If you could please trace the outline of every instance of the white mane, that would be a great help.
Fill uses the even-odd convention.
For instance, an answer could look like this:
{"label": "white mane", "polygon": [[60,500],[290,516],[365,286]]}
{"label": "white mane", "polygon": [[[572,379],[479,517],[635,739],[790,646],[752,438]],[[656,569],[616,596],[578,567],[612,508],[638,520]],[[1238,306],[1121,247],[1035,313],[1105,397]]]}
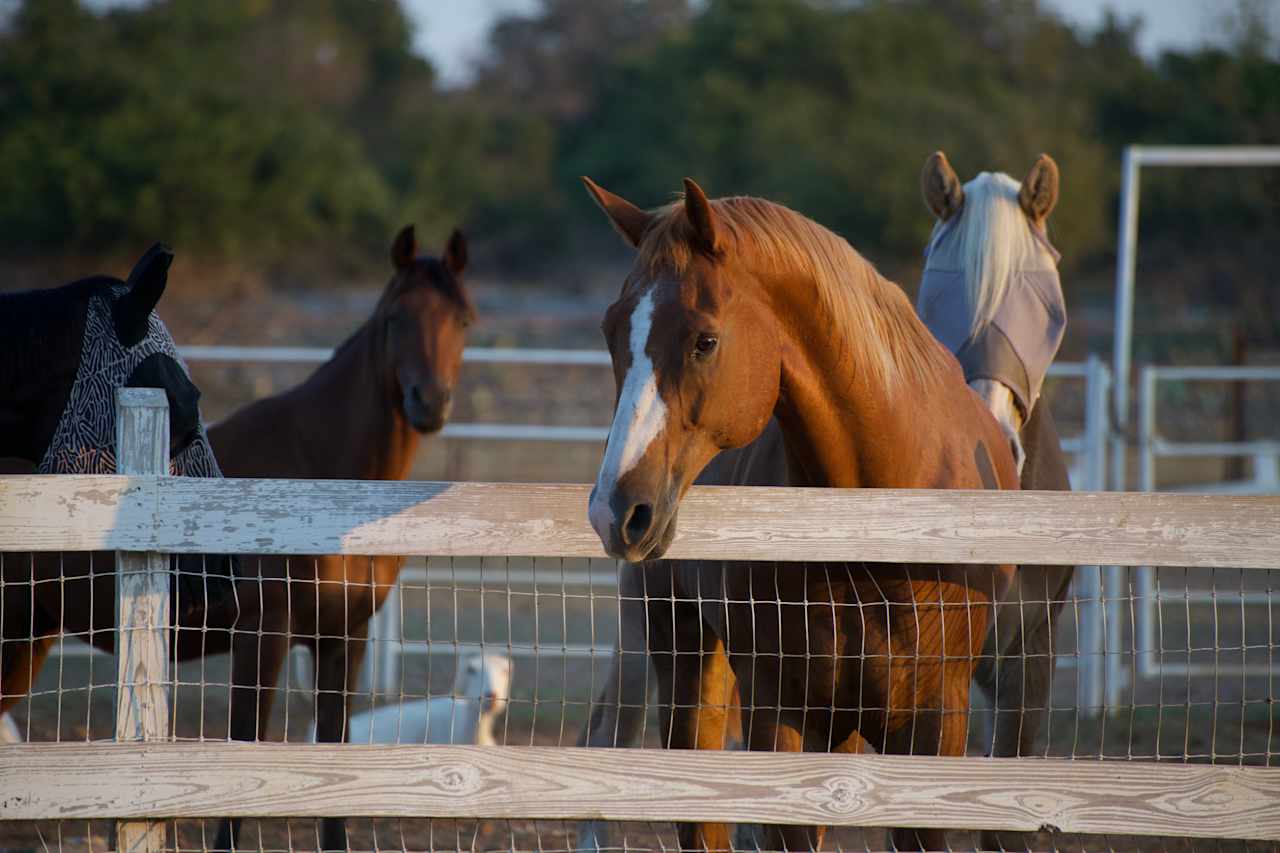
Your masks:
{"label": "white mane", "polygon": [[990,322],[1005,296],[1012,272],[1016,270],[1053,269],[1056,262],[1043,243],[1033,233],[1031,224],[1018,203],[1020,183],[1006,174],[983,172],[964,185],[964,204],[958,221],[935,223],[931,243],[945,230],[955,230],[932,248],[925,269],[963,271],[967,302],[972,312],[971,333],[976,333]]}

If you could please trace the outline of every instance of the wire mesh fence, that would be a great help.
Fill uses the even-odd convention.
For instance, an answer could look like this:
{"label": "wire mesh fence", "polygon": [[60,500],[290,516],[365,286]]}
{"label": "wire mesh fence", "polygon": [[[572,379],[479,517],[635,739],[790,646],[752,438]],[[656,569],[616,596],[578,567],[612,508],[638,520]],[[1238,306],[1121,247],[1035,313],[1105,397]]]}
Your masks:
{"label": "wire mesh fence", "polygon": [[[252,739],[306,743],[317,739],[369,743],[446,743],[565,747],[579,745],[590,720],[605,727],[592,744],[660,748],[671,730],[672,709],[693,709],[648,657],[669,649],[657,635],[676,618],[768,597],[767,586],[753,585],[753,597],[739,602],[686,593],[677,586],[635,582],[641,569],[614,561],[581,558],[457,557],[410,558],[397,577],[395,557],[243,557],[242,578],[228,603],[200,611],[198,623],[176,621],[171,664],[170,718],[173,738],[192,741],[244,739],[233,727],[234,703],[250,709]],[[1023,583],[1020,602],[995,612],[998,620],[1014,613],[1019,631],[1044,620],[1051,643],[1040,649],[989,645],[964,665],[993,671],[986,684],[1019,683],[1018,701],[978,680],[964,707],[941,710],[967,716],[967,756],[989,756],[997,728],[1014,726],[1022,755],[1043,758],[1280,767],[1280,712],[1276,701],[1280,662],[1280,622],[1276,617],[1276,570],[1202,568],[1125,569],[1119,623],[1089,616],[1110,602],[1082,598],[1079,591],[1104,588],[1098,567],[1081,567],[1074,582],[1055,594],[1050,584]],[[116,567],[101,554],[16,555],[0,554],[5,706],[21,741],[105,742],[115,738],[116,667],[109,655],[55,655],[23,683],[10,677],[48,602],[88,614],[77,630],[43,635],[53,650],[86,641],[110,650],[115,637],[114,596],[98,582],[111,579]],[[576,850],[583,829],[567,821],[349,819],[350,849]],[[1068,835],[1001,836],[1008,849],[1115,850],[1263,850],[1266,843]],[[109,850],[110,821],[0,822],[5,849]],[[838,594],[853,567],[769,564],[768,571],[812,573],[805,610],[857,611],[860,624],[886,610],[886,601]],[[319,849],[317,821],[281,818],[246,822],[238,847],[263,850]],[[593,843],[632,850],[678,848],[675,824],[624,824],[592,837]],[[216,820],[171,821],[168,838],[174,849],[215,849]],[[824,849],[859,850],[894,849],[888,830],[842,828],[826,837]],[[753,713],[776,710],[738,694],[722,716],[730,748],[748,738]],[[1092,664],[1124,680],[1105,694],[1124,698],[1090,707],[1078,675]],[[801,716],[840,710],[863,715],[891,710],[840,695],[836,705],[790,707]],[[792,652],[764,647],[734,650],[738,667],[765,667]],[[977,599],[958,606],[945,625],[961,625],[989,609]],[[948,839],[954,850],[978,849],[979,834],[957,830]],[[1053,690],[1038,694],[1027,674],[1048,664]],[[888,651],[913,667],[931,656],[927,648]],[[814,650],[798,672],[816,678],[822,655]],[[828,649],[823,637],[808,635],[803,648]],[[338,721],[317,721],[327,702]],[[707,652],[675,650],[702,664]],[[1100,645],[1088,634],[1097,626],[1107,634]],[[263,651],[272,646],[302,650],[293,654]],[[1090,657],[1119,658],[1117,668]]]}
{"label": "wire mesh fence", "polygon": [[[347,819],[351,851],[540,851],[544,853],[579,853],[579,827],[572,821],[459,820],[447,819]],[[956,851],[986,850],[1029,851],[1052,850],[1098,853],[1269,853],[1275,849],[1271,842],[1147,837],[1111,835],[1050,839],[1045,836],[1017,839],[1011,834],[996,847],[982,846],[977,832],[956,831],[950,834],[948,849]],[[36,823],[15,822],[0,828],[6,849],[111,851],[111,821],[59,821]],[[313,819],[277,820],[245,823],[243,848],[266,853],[285,853],[322,849],[320,823]],[[590,849],[610,851],[680,851],[675,827],[668,823],[620,823],[607,845]],[[172,820],[163,822],[171,850],[181,853],[215,850],[216,821]],[[896,849],[885,831],[844,828],[829,833],[821,849],[846,853],[877,853]],[[749,839],[741,849],[754,850]]]}

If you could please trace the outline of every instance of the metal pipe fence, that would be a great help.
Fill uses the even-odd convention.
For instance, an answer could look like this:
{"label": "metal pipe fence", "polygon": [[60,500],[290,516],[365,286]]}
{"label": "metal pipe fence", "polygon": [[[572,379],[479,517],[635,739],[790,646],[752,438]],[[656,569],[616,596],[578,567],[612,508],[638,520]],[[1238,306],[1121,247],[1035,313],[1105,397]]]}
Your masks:
{"label": "metal pipe fence", "polygon": [[[1089,425],[1102,422],[1105,415],[1097,410],[1098,400],[1105,400],[1107,377],[1105,365],[1092,357],[1088,362],[1054,364],[1048,372],[1051,377],[1084,381],[1088,387],[1086,391],[1086,431],[1080,435],[1064,437],[1064,449],[1071,454],[1086,457],[1087,461],[1081,468],[1091,485],[1096,479],[1096,469],[1106,463],[1096,458],[1098,442]],[[442,432],[442,437],[472,440],[578,442],[603,442],[608,436],[608,426],[567,426],[536,424],[449,423]],[[464,350],[464,362],[478,364],[501,364],[519,366],[592,366],[606,368],[612,366],[607,350],[536,348],[497,348],[469,347]],[[190,362],[221,363],[273,363],[318,364],[327,361],[333,354],[332,348],[186,345],[179,348],[182,356]]]}
{"label": "metal pipe fence", "polygon": [[[1252,476],[1248,480],[1199,485],[1181,490],[1218,494],[1280,494],[1280,439],[1241,441],[1174,441],[1163,438],[1159,426],[1159,394],[1161,382],[1280,382],[1280,366],[1145,366],[1140,370],[1138,384],[1139,488],[1144,492],[1158,491],[1158,462],[1163,458],[1244,456],[1253,460]],[[1220,608],[1259,609],[1270,619],[1273,605],[1269,590],[1249,590],[1242,584],[1237,588],[1220,589],[1216,583],[1162,596],[1160,571],[1151,567],[1140,567],[1134,575],[1141,604],[1135,611],[1135,627],[1140,636],[1140,647],[1148,651],[1137,656],[1134,678],[1148,680],[1167,676],[1193,678],[1249,677],[1255,675],[1280,676],[1280,661],[1258,657],[1232,662],[1158,654],[1162,607],[1208,609],[1216,616]]]}
{"label": "metal pipe fence", "polygon": [[1138,238],[1141,168],[1146,167],[1220,167],[1227,168],[1280,166],[1280,146],[1153,146],[1129,145],[1123,152],[1120,208],[1118,226],[1118,254],[1116,270],[1115,324],[1112,374],[1115,380],[1112,413],[1115,427],[1112,435],[1111,462],[1112,473],[1111,488],[1122,490],[1129,487],[1126,459],[1130,418],[1130,390],[1133,335],[1133,320],[1136,286],[1136,258]]}

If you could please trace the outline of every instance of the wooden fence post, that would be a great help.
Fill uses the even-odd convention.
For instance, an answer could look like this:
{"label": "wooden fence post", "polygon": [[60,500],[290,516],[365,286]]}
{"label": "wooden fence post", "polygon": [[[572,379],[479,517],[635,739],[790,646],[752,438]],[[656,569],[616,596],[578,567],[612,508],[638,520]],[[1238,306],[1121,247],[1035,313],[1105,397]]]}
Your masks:
{"label": "wooden fence post", "polygon": [[[157,552],[116,552],[117,581],[117,634],[116,649],[117,671],[116,738],[117,742],[164,741],[170,738],[169,698],[170,580],[167,556]],[[117,473],[132,475],[164,475],[168,474],[169,414],[166,396],[162,390],[145,388],[119,388],[116,393],[117,437]],[[116,849],[122,853],[151,853],[165,849],[165,825],[163,821],[131,820],[116,822]]]}

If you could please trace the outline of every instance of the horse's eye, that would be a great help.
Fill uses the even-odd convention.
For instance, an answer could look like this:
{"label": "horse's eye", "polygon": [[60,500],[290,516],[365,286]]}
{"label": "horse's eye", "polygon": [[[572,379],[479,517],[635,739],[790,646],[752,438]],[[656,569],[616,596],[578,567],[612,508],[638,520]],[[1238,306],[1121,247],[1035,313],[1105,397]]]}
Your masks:
{"label": "horse's eye", "polygon": [[718,344],[718,339],[715,335],[707,334],[699,334],[695,343],[694,352],[694,357],[704,357],[708,356],[714,352]]}

